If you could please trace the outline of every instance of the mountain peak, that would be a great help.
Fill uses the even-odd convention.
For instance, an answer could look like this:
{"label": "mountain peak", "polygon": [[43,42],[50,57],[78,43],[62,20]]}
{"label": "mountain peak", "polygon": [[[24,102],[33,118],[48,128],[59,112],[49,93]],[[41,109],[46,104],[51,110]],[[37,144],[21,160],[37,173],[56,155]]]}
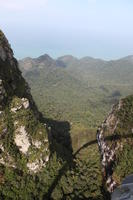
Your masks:
{"label": "mountain peak", "polygon": [[69,65],[70,64],[77,62],[79,60],[77,58],[71,55],[66,55],[59,57],[57,60],[58,63],[62,63],[62,67],[64,64],[65,67]]}
{"label": "mountain peak", "polygon": [[47,62],[45,61],[49,62],[53,62],[54,61],[53,58],[52,58],[47,54],[43,54],[45,55],[42,55],[37,58],[36,59],[37,62],[41,63],[42,62]]}
{"label": "mountain peak", "polygon": [[63,61],[68,60],[73,60],[77,59],[77,58],[71,55],[65,55],[58,58],[60,60],[65,60]]}
{"label": "mountain peak", "polygon": [[84,62],[88,63],[86,62],[93,63],[100,62],[101,64],[101,62],[105,63],[106,61],[99,58],[95,58],[88,56],[86,56],[82,58],[81,57],[80,61]]}

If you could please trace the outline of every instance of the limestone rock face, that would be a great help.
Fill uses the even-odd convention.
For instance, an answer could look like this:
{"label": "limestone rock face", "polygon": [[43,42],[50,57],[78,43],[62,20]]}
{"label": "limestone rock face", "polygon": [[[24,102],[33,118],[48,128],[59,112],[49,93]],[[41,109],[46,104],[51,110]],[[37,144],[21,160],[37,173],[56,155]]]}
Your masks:
{"label": "limestone rock face", "polygon": [[[40,121],[40,115],[32,97],[30,92],[30,88],[22,76],[18,66],[17,60],[13,57],[13,52],[8,41],[2,31],[0,31],[0,164],[4,166],[15,168],[19,167],[26,170],[28,174],[29,173],[36,173],[44,168],[49,160],[49,143],[44,141],[48,141],[47,133],[46,128]],[[22,161],[20,163],[20,156]]]}
{"label": "limestone rock face", "polygon": [[29,108],[29,103],[28,99],[24,98],[22,98],[24,108],[26,109]]}
{"label": "limestone rock face", "polygon": [[120,100],[118,104],[114,105],[111,111],[108,115],[104,122],[101,125],[97,131],[97,138],[99,149],[99,150],[101,157],[101,162],[105,185],[106,185],[107,189],[110,193],[114,191],[121,183],[124,177],[128,175],[133,172],[133,168],[131,167],[133,162],[133,151],[132,147],[133,143],[133,110],[133,95],[131,95],[127,97]]}
{"label": "limestone rock face", "polygon": [[19,127],[17,130],[16,128],[15,140],[14,138],[15,142],[15,143],[18,147],[21,152],[25,154],[27,153],[29,148],[30,144],[26,131],[24,126]]}

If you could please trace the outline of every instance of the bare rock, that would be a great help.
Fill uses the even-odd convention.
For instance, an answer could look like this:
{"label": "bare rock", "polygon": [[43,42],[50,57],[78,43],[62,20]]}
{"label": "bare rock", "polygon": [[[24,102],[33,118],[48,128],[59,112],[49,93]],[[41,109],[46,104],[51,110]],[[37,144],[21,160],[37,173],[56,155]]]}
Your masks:
{"label": "bare rock", "polygon": [[41,141],[35,140],[37,141],[33,141],[32,143],[36,148],[40,149],[42,144]]}
{"label": "bare rock", "polygon": [[25,98],[22,98],[23,103],[23,107],[26,109],[28,109],[30,104],[29,105],[29,100]]}
{"label": "bare rock", "polygon": [[16,132],[15,136],[15,140],[14,138],[15,142],[16,146],[17,145],[19,149],[22,153],[27,154],[29,148],[31,144],[30,145],[29,139],[27,135],[27,133],[24,126],[20,126],[15,132]]}
{"label": "bare rock", "polygon": [[44,163],[42,159],[37,159],[33,162],[29,163],[27,163],[27,166],[30,172],[36,173],[42,169],[42,168],[46,166],[45,161]]}

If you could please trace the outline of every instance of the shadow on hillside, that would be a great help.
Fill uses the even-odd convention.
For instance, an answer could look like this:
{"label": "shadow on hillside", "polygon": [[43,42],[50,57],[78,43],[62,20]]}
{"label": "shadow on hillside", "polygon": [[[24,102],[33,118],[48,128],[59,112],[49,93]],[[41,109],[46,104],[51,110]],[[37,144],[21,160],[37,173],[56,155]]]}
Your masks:
{"label": "shadow on hillside", "polygon": [[49,119],[44,119],[46,124],[47,124],[48,137],[49,141],[51,156],[55,151],[56,153],[58,158],[62,158],[62,160],[71,162],[70,161],[72,160],[73,149],[72,146],[72,142],[70,134],[70,126],[69,122],[65,121],[60,121]]}
{"label": "shadow on hillside", "polygon": [[[123,139],[133,138],[133,134],[127,134],[125,135],[115,135],[107,136],[105,137],[105,141],[115,141]],[[91,145],[94,144],[98,143],[97,142],[97,140],[94,140],[90,141],[86,143],[77,150],[73,155],[73,157],[77,157],[76,156],[79,152],[85,148],[86,148]]]}
{"label": "shadow on hillside", "polygon": [[[91,145],[96,144],[97,144],[97,140],[94,140],[90,141],[86,143],[82,146],[73,154],[72,153],[71,162],[71,166],[70,168],[70,163],[68,162],[67,161],[59,171],[57,177],[56,175],[55,179],[49,189],[47,194],[44,197],[44,199],[51,199],[51,195],[54,190],[59,182],[61,178],[66,172],[68,170],[73,168],[73,169],[75,168],[75,164],[74,161],[73,161],[80,152],[82,150],[86,148]],[[128,139],[129,138],[133,138],[132,134],[129,134],[121,136],[117,135],[119,136],[112,135],[114,136],[109,136],[105,137],[105,140],[108,141],[113,141],[111,140],[115,141],[126,138]],[[110,196],[102,187],[101,190],[105,197],[105,199],[110,199]],[[61,123],[62,126],[63,124],[64,123],[59,122],[59,124],[57,123],[58,126]],[[62,198],[65,199],[65,196]],[[57,136],[56,134],[55,138]],[[54,131],[56,130],[55,128]]]}
{"label": "shadow on hillside", "polygon": [[46,199],[51,199],[51,195],[64,173],[71,168],[74,167],[73,154],[72,142],[70,132],[70,126],[69,122],[65,121],[59,121],[50,119],[42,118],[43,122],[47,124],[47,128],[48,134],[49,144],[51,156],[52,156],[53,153],[56,153],[57,157],[57,158],[61,158],[65,163],[62,168],[58,171],[58,175],[56,176],[47,193],[47,194],[44,195],[43,199],[48,200]]}

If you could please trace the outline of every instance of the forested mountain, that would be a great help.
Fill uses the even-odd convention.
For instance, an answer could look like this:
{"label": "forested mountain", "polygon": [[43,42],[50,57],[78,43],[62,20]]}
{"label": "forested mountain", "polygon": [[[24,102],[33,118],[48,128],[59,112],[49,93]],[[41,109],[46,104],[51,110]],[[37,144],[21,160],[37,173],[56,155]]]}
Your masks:
{"label": "forested mountain", "polygon": [[[95,199],[104,199],[106,192],[101,191],[102,183],[102,179],[99,154],[96,141],[87,149],[81,148],[74,152],[70,132],[71,127],[69,121],[58,121],[53,118],[52,119],[44,117],[38,110],[30,93],[30,90],[28,85],[22,76],[18,66],[17,60],[13,56],[13,52],[7,40],[2,31],[0,31],[0,139],[0,199],[20,200],[47,199],[86,199],[90,198]],[[92,139],[96,135],[90,135]],[[38,62],[43,59],[42,57]],[[49,63],[49,57],[47,56]]]}
{"label": "forested mountain", "polygon": [[[120,184],[126,175],[133,173],[133,154],[132,150],[133,136],[133,96],[131,95],[122,99],[114,105],[111,111],[102,123],[102,119],[112,103],[118,101],[119,98],[131,92],[132,82],[131,78],[132,70],[132,57],[128,57],[115,62],[126,64],[115,64],[116,74],[109,62],[89,58],[80,59],[80,62],[91,62],[90,67],[85,67],[86,73],[78,73],[82,70],[78,64],[79,60],[70,56],[66,56],[55,60],[46,55],[40,57],[36,59],[27,58],[20,62],[20,67],[23,71],[24,75],[32,88],[33,93],[40,110],[43,110],[43,115],[39,112],[30,92],[30,88],[19,70],[17,60],[13,57],[13,52],[7,40],[2,31],[0,31],[0,140],[0,199],[21,200],[34,200],[50,200],[48,199],[59,200],[63,199],[70,200],[84,199],[95,200],[109,200],[112,192]],[[92,78],[97,75],[97,80],[93,85],[89,78],[90,74],[87,75],[87,69],[94,71]],[[101,71],[96,63],[101,62],[101,69],[106,68],[105,63],[111,71]],[[102,73],[106,73],[109,77],[102,80]],[[123,83],[121,78],[124,74],[128,75]],[[123,66],[127,64],[127,69]],[[98,85],[98,81],[103,84]],[[99,123],[99,128],[95,125]],[[113,79],[114,83],[110,84]]]}
{"label": "forested mountain", "polygon": [[39,108],[44,115],[48,117],[53,117],[57,119],[66,120],[73,124],[72,128],[77,130],[79,126],[83,129],[89,128],[93,129],[99,125],[104,118],[106,114],[110,109],[113,104],[117,102],[121,98],[133,93],[132,92],[133,82],[133,56],[129,56],[118,60],[110,61],[106,61],[99,59],[95,59],[90,57],[86,57],[79,59],[69,55],[63,56],[57,59],[56,60],[47,55],[43,55],[38,58],[26,58],[18,62],[21,70],[22,70],[24,76],[28,82],[31,88],[32,94]]}

